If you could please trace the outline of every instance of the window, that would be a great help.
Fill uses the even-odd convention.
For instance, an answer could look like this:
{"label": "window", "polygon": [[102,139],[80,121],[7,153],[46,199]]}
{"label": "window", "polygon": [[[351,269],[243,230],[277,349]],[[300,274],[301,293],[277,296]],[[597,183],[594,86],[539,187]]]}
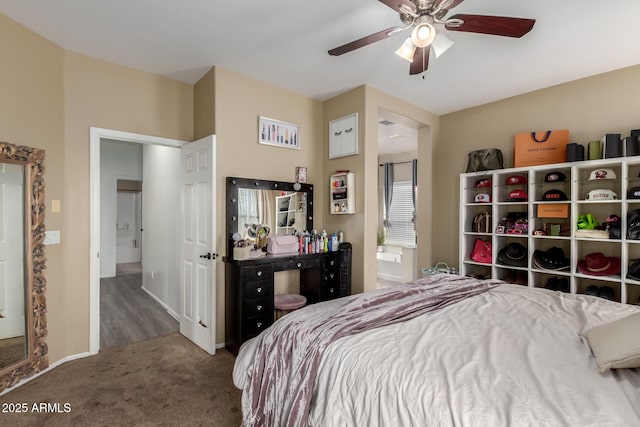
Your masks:
{"label": "window", "polygon": [[416,243],[416,235],[414,225],[412,221],[414,211],[412,193],[412,181],[399,181],[393,183],[392,201],[389,210],[388,216],[391,226],[386,229],[386,243],[407,246],[414,246]]}
{"label": "window", "polygon": [[250,224],[259,223],[259,209],[258,190],[238,188],[238,205],[239,219],[238,217],[239,230],[242,230],[246,224]]}

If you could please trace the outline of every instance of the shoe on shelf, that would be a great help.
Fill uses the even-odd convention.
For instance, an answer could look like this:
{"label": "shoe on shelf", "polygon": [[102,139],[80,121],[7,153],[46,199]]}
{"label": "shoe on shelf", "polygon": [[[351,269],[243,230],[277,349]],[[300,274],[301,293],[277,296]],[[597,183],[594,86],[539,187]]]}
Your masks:
{"label": "shoe on shelf", "polygon": [[600,290],[599,286],[591,285],[586,288],[585,293],[587,295],[595,296],[599,296]]}
{"label": "shoe on shelf", "polygon": [[550,277],[552,278],[549,278],[545,287],[547,289],[554,290],[554,291],[558,290],[558,278],[554,277]]}
{"label": "shoe on shelf", "polygon": [[569,293],[570,291],[570,287],[568,278],[564,277],[557,279],[557,290],[565,293]]}
{"label": "shoe on shelf", "polygon": [[609,300],[614,301],[614,290],[612,287],[608,286],[601,286],[599,292],[599,296],[602,298]]}
{"label": "shoe on shelf", "polygon": [[516,271],[515,274],[514,282],[513,283],[521,285],[528,285],[527,272],[523,271]]}

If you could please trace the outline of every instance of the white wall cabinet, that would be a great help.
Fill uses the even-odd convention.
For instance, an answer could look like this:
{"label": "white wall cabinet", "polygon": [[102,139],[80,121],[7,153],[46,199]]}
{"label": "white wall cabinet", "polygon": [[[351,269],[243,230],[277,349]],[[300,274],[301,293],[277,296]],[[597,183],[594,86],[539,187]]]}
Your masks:
{"label": "white wall cabinet", "polygon": [[337,119],[333,120],[329,122],[329,158],[332,159],[340,157],[358,154],[358,113],[356,113]]}
{"label": "white wall cabinet", "polygon": [[355,178],[353,172],[337,172],[330,177],[330,205],[330,214],[355,214]]}
{"label": "white wall cabinet", "polygon": [[[627,238],[627,213],[635,209],[640,209],[640,199],[629,198],[627,194],[632,188],[640,187],[640,156],[558,164],[460,174],[459,270],[461,275],[476,275],[496,278],[513,282],[513,277],[521,277],[520,282],[532,287],[545,287],[551,278],[565,278],[569,284],[571,293],[586,293],[589,286],[614,288],[614,300],[624,303],[640,303],[640,281],[627,277],[630,266],[636,259],[640,259],[640,241]],[[591,213],[600,224],[613,214],[619,215],[621,224],[621,239],[576,237],[578,217]],[[620,258],[620,274],[610,275],[584,274],[577,269],[578,262],[585,259],[586,255],[600,252],[607,257]],[[553,247],[561,248],[569,262],[569,268],[561,271],[542,269],[533,264],[532,259],[536,250],[545,252]],[[512,242],[517,242],[526,248],[526,261],[523,267],[506,266],[498,260],[498,252]],[[529,229],[521,234],[516,231],[498,232],[497,228],[503,218],[509,215],[526,217]],[[476,239],[490,241],[492,245],[491,263],[479,263],[471,259],[471,253]],[[475,216],[482,212],[491,212],[491,220],[488,230],[473,231],[472,225]],[[617,198],[606,200],[590,200],[587,195],[594,190],[610,190],[616,194]],[[593,172],[599,168],[614,171],[615,179],[594,179]],[[569,200],[544,200],[544,195],[550,190],[561,190]],[[528,197],[526,201],[508,201],[510,194],[515,190],[525,191]],[[565,175],[568,180],[547,182],[545,178],[548,174],[557,171]],[[512,176],[525,176],[528,182],[521,184],[509,184]],[[561,212],[566,209],[566,218],[549,217],[544,212]],[[476,196],[483,193],[490,195],[490,202],[476,202]],[[477,188],[476,184],[482,179],[491,180],[490,187]],[[547,235],[536,235],[535,230],[545,230]]]}

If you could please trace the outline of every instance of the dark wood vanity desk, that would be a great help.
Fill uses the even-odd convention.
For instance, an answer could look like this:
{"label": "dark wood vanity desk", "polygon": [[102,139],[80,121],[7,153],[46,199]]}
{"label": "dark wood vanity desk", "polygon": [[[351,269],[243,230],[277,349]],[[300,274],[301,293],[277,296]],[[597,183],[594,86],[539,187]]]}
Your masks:
{"label": "dark wood vanity desk", "polygon": [[[279,271],[300,270],[300,294],[306,297],[307,305],[351,294],[351,270],[352,248],[350,243],[341,243],[338,251],[303,255],[292,255],[282,256],[268,255],[256,258],[234,260],[234,235],[239,238],[248,237],[248,222],[255,225],[256,221],[269,225],[274,236],[285,229],[289,235],[291,230],[314,230],[313,217],[313,185],[308,183],[296,183],[236,177],[226,177],[227,210],[226,214],[227,250],[225,260],[225,342],[228,350],[236,355],[241,344],[256,335],[274,323],[274,273]],[[281,211],[290,211],[286,205],[283,210],[275,197],[295,195],[295,213],[281,224]],[[272,205],[273,217],[263,212],[249,212],[247,197],[257,200],[272,199],[264,205]]]}
{"label": "dark wood vanity desk", "polygon": [[269,255],[258,258],[237,261],[225,260],[225,340],[227,349],[236,355],[241,344],[251,338],[256,336],[274,322],[274,273],[279,271],[300,270],[300,294],[307,298],[307,305],[351,294],[351,243],[341,243],[339,251],[305,255],[274,256]]}

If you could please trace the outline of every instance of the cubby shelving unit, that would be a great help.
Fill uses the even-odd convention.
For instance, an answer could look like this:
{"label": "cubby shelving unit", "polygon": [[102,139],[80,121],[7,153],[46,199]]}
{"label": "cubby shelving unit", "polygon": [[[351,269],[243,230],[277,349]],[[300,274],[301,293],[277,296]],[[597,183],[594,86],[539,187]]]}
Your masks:
{"label": "cubby shelving unit", "polygon": [[[640,282],[627,277],[629,266],[640,257],[640,241],[626,238],[627,213],[635,209],[640,209],[640,199],[627,198],[627,193],[631,188],[640,187],[640,156],[568,163],[553,164],[521,168],[514,168],[472,173],[465,173],[460,176],[459,270],[461,275],[474,275],[504,279],[513,276],[516,272],[525,277],[529,287],[544,287],[551,277],[567,277],[571,293],[585,293],[587,286],[609,286],[614,289],[616,301],[629,304],[640,303]],[[600,224],[610,215],[617,214],[622,222],[620,239],[586,238],[575,237],[578,216],[591,213]],[[577,270],[578,261],[584,259],[586,255],[599,251],[606,256],[621,258],[621,271],[619,275],[601,276],[583,274]],[[552,247],[560,247],[570,262],[570,269],[558,271],[536,268],[531,261],[535,250],[546,251]],[[498,252],[512,242],[521,243],[527,250],[527,267],[503,266],[497,259]],[[525,214],[528,220],[528,232],[521,234],[509,234],[495,232],[500,220],[513,211]],[[474,243],[478,238],[492,242],[492,262],[486,264],[475,262],[470,258]],[[491,226],[488,233],[471,231],[474,215],[485,211],[491,212]],[[538,211],[553,208],[555,204],[569,207],[566,218],[539,217]],[[611,190],[617,194],[617,200],[586,200],[587,194],[594,189]],[[565,201],[543,201],[543,194],[552,189],[562,191],[569,198]],[[590,179],[592,172],[598,169],[610,169],[616,174],[615,179]],[[506,201],[510,192],[516,189],[525,190],[529,196],[527,201]],[[566,181],[545,182],[545,175],[557,171],[561,172],[567,177]],[[562,228],[566,235],[535,235],[534,230],[550,230],[552,223],[556,230]],[[526,184],[507,185],[507,179],[515,175],[526,176]],[[488,193],[492,197],[489,203],[475,203],[475,196],[480,193]],[[491,186],[477,189],[475,184],[482,179],[491,179]]]}

